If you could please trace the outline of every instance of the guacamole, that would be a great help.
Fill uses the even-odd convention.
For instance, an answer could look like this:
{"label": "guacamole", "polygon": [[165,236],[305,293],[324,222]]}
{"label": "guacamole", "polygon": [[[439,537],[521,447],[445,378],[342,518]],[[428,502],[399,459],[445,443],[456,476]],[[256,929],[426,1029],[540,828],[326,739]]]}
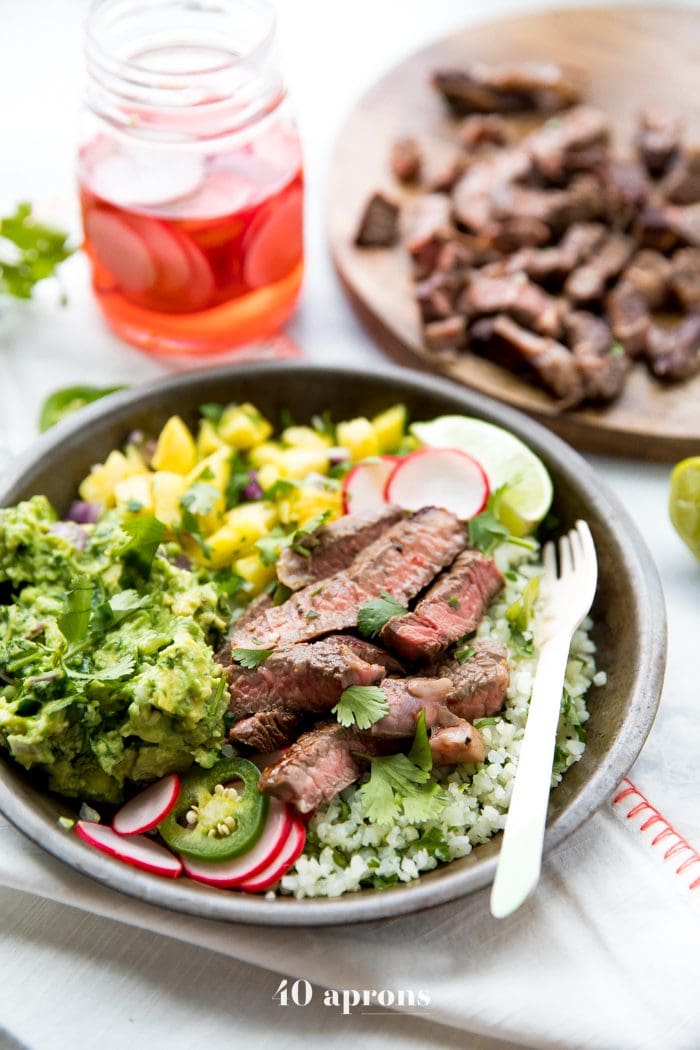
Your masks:
{"label": "guacamole", "polygon": [[119,802],[127,781],[147,781],[188,767],[193,761],[206,768],[217,762],[224,739],[224,714],[228,701],[223,670],[215,660],[213,647],[226,627],[227,613],[217,589],[205,572],[179,567],[180,548],[163,542],[164,528],[156,518],[140,517],[126,523],[116,511],[106,513],[94,527],[60,522],[46,497],[38,496],[0,513],[0,743],[23,767],[47,773],[50,788],[63,795],[98,801]]}

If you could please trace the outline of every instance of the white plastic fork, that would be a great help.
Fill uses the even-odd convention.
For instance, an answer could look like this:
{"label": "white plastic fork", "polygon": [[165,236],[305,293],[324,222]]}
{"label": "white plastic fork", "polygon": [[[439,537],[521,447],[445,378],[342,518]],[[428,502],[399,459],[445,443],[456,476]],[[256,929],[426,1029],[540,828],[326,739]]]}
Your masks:
{"label": "white plastic fork", "polygon": [[535,641],[539,652],[528,716],[490,902],[491,914],[497,918],[505,917],[517,909],[536,887],[539,879],[556,735],[570,645],[574,633],[591,608],[597,584],[597,557],[589,525],[579,520],[574,528],[559,540],[558,571],[555,545],[549,541],[543,549],[542,606],[536,626]]}

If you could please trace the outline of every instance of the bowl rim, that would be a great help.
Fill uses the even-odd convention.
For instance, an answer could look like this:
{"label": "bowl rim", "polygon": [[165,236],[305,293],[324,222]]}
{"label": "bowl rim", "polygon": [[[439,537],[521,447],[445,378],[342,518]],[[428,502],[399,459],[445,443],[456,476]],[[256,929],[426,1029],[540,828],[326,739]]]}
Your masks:
{"label": "bowl rim", "polygon": [[[355,377],[396,385],[415,394],[426,392],[462,403],[464,411],[483,416],[508,429],[552,461],[568,475],[586,503],[626,536],[621,569],[629,577],[641,614],[640,658],[631,688],[627,714],[604,759],[561,812],[548,823],[544,847],[545,854],[560,844],[601,806],[630,769],[651,730],[660,699],[666,660],[666,612],[659,574],[643,538],[620,501],[583,457],[544,427],[518,411],[443,378],[391,367],[366,369],[337,365],[325,366],[310,362],[268,362],[237,364],[180,373],[115,393],[57,424],[16,461],[0,480],[0,507],[15,502],[28,472],[95,423],[121,420],[130,409],[201,384],[230,383],[240,376],[264,382],[292,373],[305,373],[344,383]],[[266,898],[235,893],[221,893],[189,881],[165,879],[126,865],[94,849],[61,828],[53,817],[39,811],[30,798],[14,790],[15,769],[3,759],[0,763],[0,811],[23,834],[59,861],[111,888],[144,902],[201,918],[275,926],[320,926],[379,920],[432,907],[482,889],[494,879],[497,853],[471,868],[442,868],[439,882],[422,878],[381,891],[360,890],[335,898]]]}

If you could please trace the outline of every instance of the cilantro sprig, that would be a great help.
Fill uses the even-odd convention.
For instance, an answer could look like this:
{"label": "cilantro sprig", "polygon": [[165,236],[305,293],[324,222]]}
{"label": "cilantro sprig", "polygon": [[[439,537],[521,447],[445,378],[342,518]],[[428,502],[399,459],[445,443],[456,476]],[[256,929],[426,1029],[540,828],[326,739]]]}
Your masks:
{"label": "cilantro sprig", "polygon": [[366,638],[376,637],[391,618],[405,615],[408,611],[407,607],[400,603],[387,592],[381,592],[380,597],[365,602],[359,609],[357,619],[359,632]]}
{"label": "cilantro sprig", "polygon": [[232,654],[235,661],[242,667],[246,669],[255,669],[264,663],[272,653],[273,649],[262,649],[234,648]]}
{"label": "cilantro sprig", "polygon": [[264,566],[272,566],[277,562],[283,550],[290,548],[303,557],[310,558],[314,548],[318,544],[313,534],[330,518],[331,511],[327,510],[310,519],[303,525],[286,534],[282,528],[278,526],[272,529],[269,535],[256,541],[255,546],[260,553],[260,558]]}
{"label": "cilantro sprig", "polygon": [[346,727],[355,726],[360,729],[368,729],[383,718],[389,711],[389,704],[385,691],[379,687],[354,685],[344,690],[338,703],[332,710],[340,724]]}
{"label": "cilantro sprig", "polygon": [[31,204],[22,201],[17,207],[14,213],[0,219],[0,292],[21,299],[30,299],[37,283],[55,275],[57,267],[76,250],[68,244],[69,236],[66,232],[39,222],[33,217]]}
{"label": "cilantro sprig", "polygon": [[507,542],[532,550],[536,549],[536,545],[530,540],[513,536],[501,520],[499,512],[501,502],[511,486],[505,483],[490,494],[485,510],[470,520],[468,525],[469,537],[471,545],[489,556],[500,543]]}

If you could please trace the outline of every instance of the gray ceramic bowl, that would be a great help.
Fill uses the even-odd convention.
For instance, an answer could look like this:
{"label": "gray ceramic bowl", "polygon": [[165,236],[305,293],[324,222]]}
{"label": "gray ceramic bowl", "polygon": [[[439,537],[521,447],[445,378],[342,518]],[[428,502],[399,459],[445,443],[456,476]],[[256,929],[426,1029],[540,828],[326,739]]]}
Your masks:
{"label": "gray ceramic bowl", "polygon": [[[599,588],[594,611],[599,664],[608,674],[607,684],[591,693],[586,753],[551,795],[545,851],[553,849],[601,806],[631,766],[652,725],[661,690],[666,650],[664,603],[657,573],[640,535],[615,496],[609,492],[583,459],[550,433],[514,411],[442,380],[399,371],[373,372],[286,364],[236,367],[181,376],[113,396],[57,426],[26,455],[0,489],[0,505],[8,505],[37,493],[45,493],[62,512],[91,465],[119,446],[134,427],[154,433],[173,412],[194,421],[199,404],[212,401],[251,400],[274,421],[286,407],[299,422],[330,408],[336,419],[373,414],[399,400],[405,402],[415,420],[450,412],[472,414],[510,429],[530,445],[550,469],[555,485],[555,512],[565,528],[579,516],[589,520],[600,560]],[[38,789],[23,772],[3,759],[0,763],[0,809],[25,834],[58,859],[114,889],[163,907],[212,919],[268,924],[309,925],[355,922],[407,913],[473,892],[493,880],[499,837],[475,849],[469,856],[422,876],[417,882],[382,891],[367,890],[332,900],[265,899],[205,887],[183,879],[172,882],[125,866],[88,846],[58,825],[57,817],[70,811],[70,806]]]}

